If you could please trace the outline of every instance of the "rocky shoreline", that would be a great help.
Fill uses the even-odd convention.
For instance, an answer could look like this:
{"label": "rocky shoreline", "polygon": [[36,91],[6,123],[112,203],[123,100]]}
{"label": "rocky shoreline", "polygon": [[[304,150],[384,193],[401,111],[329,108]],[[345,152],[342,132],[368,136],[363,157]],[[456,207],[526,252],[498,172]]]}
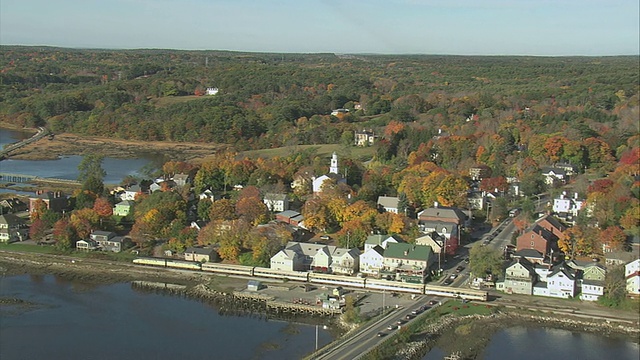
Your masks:
{"label": "rocky shoreline", "polygon": [[[456,353],[460,355],[460,359],[478,359],[497,331],[505,328],[519,326],[526,327],[545,327],[583,333],[589,333],[607,337],[620,337],[636,343],[640,343],[640,328],[606,321],[588,321],[577,319],[553,316],[543,316],[516,312],[512,310],[504,310],[498,313],[489,315],[470,315],[461,317],[450,315],[442,317],[431,325],[423,333],[414,335],[414,340],[396,354],[395,359],[416,360],[422,359],[428,352],[435,348],[441,349],[448,354]],[[449,341],[455,337],[456,341]]]}

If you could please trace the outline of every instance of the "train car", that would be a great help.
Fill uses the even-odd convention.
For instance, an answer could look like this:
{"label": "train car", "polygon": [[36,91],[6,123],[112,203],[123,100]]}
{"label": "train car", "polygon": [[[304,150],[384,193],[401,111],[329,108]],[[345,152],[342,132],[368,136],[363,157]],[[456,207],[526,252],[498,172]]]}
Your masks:
{"label": "train car", "polygon": [[135,264],[142,265],[157,266],[166,267],[167,265],[167,261],[170,259],[158,258],[137,258],[133,260],[134,265]]}
{"label": "train car", "polygon": [[446,297],[459,298],[467,300],[487,301],[488,297],[488,293],[486,291],[470,289],[461,288],[449,287],[434,285],[426,285],[425,288],[425,295],[445,296]]}
{"label": "train car", "polygon": [[204,271],[222,274],[237,275],[249,276],[253,276],[253,267],[249,266],[228,264],[212,263],[203,263],[202,266],[202,270]]}
{"label": "train car", "polygon": [[253,271],[253,276],[258,277],[267,278],[284,279],[294,281],[308,282],[309,278],[309,273],[307,272],[281,270],[279,270],[259,267],[255,267]]}
{"label": "train car", "polygon": [[408,283],[393,281],[378,279],[367,278],[366,285],[365,289],[384,290],[394,291],[401,292],[405,292],[417,294],[423,294],[425,285],[416,283]]}
{"label": "train car", "polygon": [[318,273],[309,273],[309,282],[319,284],[327,284],[336,285],[355,288],[364,288],[366,279],[362,278],[346,276]]}
{"label": "train car", "polygon": [[182,260],[167,260],[166,262],[166,266],[170,268],[178,269],[195,270],[201,270],[201,264],[197,262],[186,261]]}

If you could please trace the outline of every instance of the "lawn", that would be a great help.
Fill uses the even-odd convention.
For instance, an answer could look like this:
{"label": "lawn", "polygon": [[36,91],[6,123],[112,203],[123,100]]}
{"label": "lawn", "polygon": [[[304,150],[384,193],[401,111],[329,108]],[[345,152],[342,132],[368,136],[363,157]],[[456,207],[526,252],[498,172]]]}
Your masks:
{"label": "lawn", "polygon": [[52,246],[47,245],[43,246],[15,243],[8,244],[4,243],[0,243],[0,250],[13,251],[35,253],[52,254],[57,252],[55,248]]}

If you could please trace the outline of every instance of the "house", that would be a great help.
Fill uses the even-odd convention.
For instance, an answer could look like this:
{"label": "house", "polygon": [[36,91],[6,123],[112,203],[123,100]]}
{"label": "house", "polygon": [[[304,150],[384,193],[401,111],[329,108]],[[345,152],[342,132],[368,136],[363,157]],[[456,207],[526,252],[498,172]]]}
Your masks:
{"label": "house", "polygon": [[198,231],[202,230],[208,223],[202,220],[191,221],[190,227],[195,229]]}
{"label": "house", "polygon": [[17,198],[9,198],[0,200],[0,214],[13,213],[28,210],[28,205],[20,199],[16,197]]}
{"label": "house", "polygon": [[68,200],[65,194],[59,191],[49,191],[37,190],[34,196],[29,198],[29,205],[30,213],[33,214],[37,207],[36,205],[39,200],[43,201],[46,206],[46,208],[54,212],[61,212],[68,209]]}
{"label": "house", "polygon": [[566,196],[566,192],[563,192],[559,197],[554,199],[552,210],[555,213],[566,221],[574,223],[574,219],[578,216],[578,212],[581,210],[584,205],[584,200],[578,199],[578,193],[575,193],[573,199]]}
{"label": "house", "polygon": [[343,115],[348,113],[349,111],[349,109],[339,108],[341,109],[336,109],[332,110],[331,115],[333,116],[337,116],[341,114]]}
{"label": "house", "polygon": [[139,185],[135,184],[136,185],[132,185],[128,188],[120,195],[120,199],[123,200],[135,200],[138,195],[143,193],[143,190]]}
{"label": "house", "polygon": [[563,298],[568,298],[575,297],[577,291],[576,276],[576,272],[564,263],[561,263],[551,268],[551,272],[546,276],[546,282],[541,281],[535,285],[533,295]]}
{"label": "house", "polygon": [[359,251],[356,249],[351,249],[339,248],[335,246],[295,242],[288,242],[284,249],[280,251],[271,258],[271,265],[273,269],[304,271],[311,269],[316,272],[324,272],[328,273],[334,271],[344,274],[353,274],[359,267]]}
{"label": "house", "polygon": [[123,244],[123,237],[119,236],[112,232],[95,230],[90,234],[90,239],[96,242],[98,246],[98,248],[104,251],[119,252],[122,250]]}
{"label": "house", "polygon": [[207,87],[205,93],[207,95],[216,95],[219,91],[220,90],[216,87]]}
{"label": "house", "polygon": [[330,266],[331,273],[336,274],[353,275],[359,268],[360,255],[360,251],[356,248],[347,249],[345,248],[336,248],[331,257],[332,257],[331,261]]}
{"label": "house", "polygon": [[190,177],[188,174],[178,173],[173,176],[172,179],[175,182],[176,186],[182,187],[190,183]]}
{"label": "house", "polygon": [[541,170],[542,174],[547,185],[552,185],[557,182],[564,184],[567,179],[567,175],[564,169],[552,167],[543,167]]}
{"label": "house", "polygon": [[305,268],[303,256],[299,255],[296,251],[284,248],[286,249],[281,250],[270,258],[270,268],[276,270],[299,271],[304,271],[308,270],[308,267]]}
{"label": "house", "polygon": [[628,295],[636,297],[640,296],[640,259],[636,259],[630,262],[625,265],[625,271],[626,289]]}
{"label": "house", "polygon": [[604,295],[604,288],[606,273],[606,268],[598,263],[591,261],[584,262],[573,260],[567,263],[567,265],[576,271],[579,276],[578,281],[578,287],[580,290],[580,299],[584,301],[597,301],[600,297]]}
{"label": "house", "polygon": [[535,249],[528,248],[524,248],[520,250],[517,250],[513,255],[514,258],[519,258],[521,257],[534,264],[543,264],[545,257],[541,252]]}
{"label": "house", "polygon": [[427,234],[432,234],[434,233],[445,238],[445,253],[454,254],[460,244],[460,226],[452,222],[434,221],[425,221],[419,220],[418,226],[422,233]]}
{"label": "house", "polygon": [[116,204],[113,210],[113,215],[125,217],[130,215],[133,214],[133,208],[135,203],[133,201],[129,200],[124,200]]}
{"label": "house", "polygon": [[84,240],[84,239],[76,242],[76,249],[78,250],[91,251],[96,250],[100,247],[99,246],[97,242],[91,239],[88,239]]}
{"label": "house", "polygon": [[365,252],[374,247],[379,245],[383,250],[387,247],[389,243],[397,243],[404,242],[399,236],[395,235],[383,235],[378,234],[374,235],[369,235],[365,241],[364,248]]}
{"label": "house", "polygon": [[384,270],[395,274],[395,278],[404,282],[424,283],[429,269],[433,262],[433,254],[432,250],[429,246],[404,243],[389,243],[387,247],[384,251],[384,255],[383,264]]}
{"label": "house", "polygon": [[210,189],[206,189],[206,190],[199,194],[199,200],[209,200],[212,202],[216,201],[215,200],[215,196],[211,190]]}
{"label": "house", "polygon": [[554,166],[555,168],[564,170],[565,174],[568,176],[573,176],[578,170],[577,166],[574,165],[570,163],[564,162],[560,162],[562,163],[556,163]]}
{"label": "house", "polygon": [[9,243],[17,241],[23,241],[27,239],[28,235],[28,227],[23,219],[13,214],[5,214],[0,216],[0,243]]}
{"label": "house", "polygon": [[367,130],[358,131],[356,130],[354,134],[355,139],[354,140],[355,147],[356,146],[362,147],[367,146],[371,146],[375,143],[376,136],[372,130],[367,131]]}
{"label": "house", "polygon": [[273,212],[281,212],[289,210],[289,199],[287,194],[277,193],[266,193],[263,199],[263,201],[269,210]]}
{"label": "house", "polygon": [[377,202],[378,208],[382,207],[385,211],[397,214],[399,213],[400,204],[400,200],[398,197],[380,196],[379,195]]}
{"label": "house", "polygon": [[330,162],[329,173],[316,178],[312,178],[312,185],[313,193],[316,194],[322,192],[322,187],[324,184],[324,182],[330,179],[335,181],[337,185],[341,183],[346,183],[346,179],[341,175],[339,174],[338,159],[337,155],[334,151]]}
{"label": "house", "polygon": [[467,201],[469,206],[469,209],[474,210],[481,210],[484,208],[485,202],[485,197],[484,197],[482,192],[477,191],[473,191],[468,193],[467,197]]}
{"label": "house", "polygon": [[218,255],[215,249],[206,247],[188,247],[184,253],[184,257],[185,261],[191,261],[204,263],[205,262],[213,262],[218,261]]}
{"label": "house", "polygon": [[422,245],[431,247],[432,251],[438,258],[438,269],[440,269],[446,253],[448,239],[444,236],[439,234],[435,231],[432,231],[423,236],[416,238],[414,243],[417,245]]}
{"label": "house", "polygon": [[550,215],[547,215],[539,219],[522,233],[517,239],[516,250],[519,251],[523,249],[534,249],[541,253],[544,257],[551,256],[553,252],[558,255],[560,254],[557,243],[560,238],[567,227],[561,223],[554,217]]}
{"label": "house", "polygon": [[303,223],[304,218],[299,212],[291,210],[286,210],[284,211],[276,214],[275,216],[277,221],[283,222],[294,226],[301,226],[302,221]]}
{"label": "house", "polygon": [[365,250],[363,254],[360,255],[359,266],[359,270],[361,273],[368,274],[375,276],[378,276],[383,268],[383,264],[384,256],[383,258],[384,248],[379,245],[376,245]]}
{"label": "house", "polygon": [[533,295],[533,286],[537,280],[537,275],[533,264],[524,257],[520,257],[515,259],[506,267],[504,281],[504,291],[510,294],[518,294]]}
{"label": "house", "polygon": [[471,217],[466,214],[461,210],[457,208],[451,207],[443,207],[438,204],[438,202],[434,202],[434,207],[426,209],[418,213],[418,219],[421,221],[434,221],[447,222],[454,223],[459,226],[467,226],[469,221]]}
{"label": "house", "polygon": [[471,179],[472,180],[477,181],[482,180],[482,179],[491,177],[492,171],[492,170],[489,166],[482,164],[478,164],[480,165],[476,165],[469,168],[469,175]]}

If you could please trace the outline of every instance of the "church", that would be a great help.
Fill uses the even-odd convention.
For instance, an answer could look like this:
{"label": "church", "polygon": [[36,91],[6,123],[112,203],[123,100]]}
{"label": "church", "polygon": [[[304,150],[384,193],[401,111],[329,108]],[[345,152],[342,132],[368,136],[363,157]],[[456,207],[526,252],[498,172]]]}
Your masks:
{"label": "church", "polygon": [[322,186],[326,180],[331,179],[335,180],[338,184],[342,183],[346,183],[346,179],[341,175],[339,174],[338,159],[337,154],[334,152],[332,155],[329,171],[329,173],[318,177],[313,179],[312,185],[314,194],[318,194],[322,192]]}

